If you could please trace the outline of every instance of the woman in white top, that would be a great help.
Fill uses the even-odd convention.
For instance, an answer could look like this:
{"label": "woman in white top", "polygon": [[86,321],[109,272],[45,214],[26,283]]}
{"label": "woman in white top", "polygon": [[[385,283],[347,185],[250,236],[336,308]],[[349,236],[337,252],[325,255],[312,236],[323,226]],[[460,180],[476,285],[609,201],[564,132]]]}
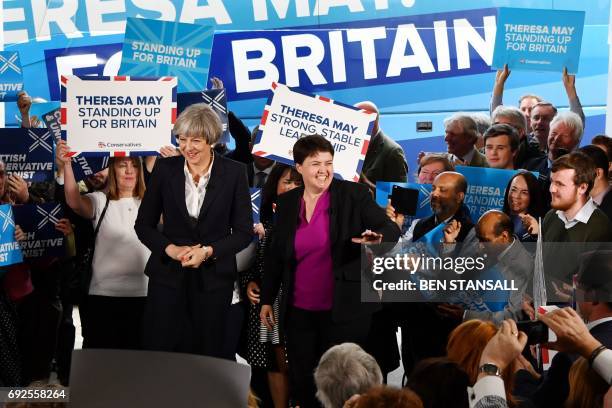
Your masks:
{"label": "woman in white top", "polygon": [[134,230],[134,224],[145,189],[141,159],[136,157],[111,158],[109,162],[109,174],[108,191],[102,191],[81,195],[71,166],[71,159],[66,155],[70,150],[63,140],[57,145],[57,158],[65,163],[64,178],[64,186],[66,202],[78,215],[91,220],[94,228],[100,223],[96,238],[92,266],[92,274],[87,298],[80,306],[80,314],[85,348],[99,348],[132,349],[140,348],[142,319],[147,291],[147,278],[144,274],[144,267],[151,252],[139,240]]}

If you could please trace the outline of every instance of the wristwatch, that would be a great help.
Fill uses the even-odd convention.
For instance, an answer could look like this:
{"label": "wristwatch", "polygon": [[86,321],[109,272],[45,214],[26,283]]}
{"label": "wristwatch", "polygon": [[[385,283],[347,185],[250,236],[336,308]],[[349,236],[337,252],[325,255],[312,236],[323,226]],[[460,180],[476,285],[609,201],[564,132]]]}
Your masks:
{"label": "wristwatch", "polygon": [[483,373],[487,375],[492,375],[496,376],[501,377],[501,371],[498,366],[495,365],[490,363],[485,363],[479,367],[479,373]]}

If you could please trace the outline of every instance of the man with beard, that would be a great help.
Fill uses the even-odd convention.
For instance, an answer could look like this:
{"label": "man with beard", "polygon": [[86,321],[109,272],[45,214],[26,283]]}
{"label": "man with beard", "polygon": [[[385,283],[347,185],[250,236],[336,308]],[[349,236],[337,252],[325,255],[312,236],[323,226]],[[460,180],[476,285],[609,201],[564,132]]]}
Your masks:
{"label": "man with beard", "polygon": [[[439,305],[424,302],[417,303],[394,304],[394,310],[402,335],[401,353],[405,373],[409,373],[416,362],[424,358],[441,356],[445,355],[445,351],[448,335],[458,323],[454,318],[449,318],[443,309],[439,309]],[[454,220],[460,223],[456,237],[456,242],[462,242],[468,235],[473,226],[468,209],[463,203],[467,187],[467,182],[462,174],[455,172],[443,172],[434,179],[430,199],[433,215],[422,219],[412,226],[406,236],[412,236],[412,241],[415,242],[442,223],[447,224]]]}
{"label": "man with beard", "polygon": [[552,164],[550,193],[552,199],[551,204],[552,209],[547,213],[542,223],[542,238],[545,243],[575,243],[571,245],[554,245],[548,244],[544,249],[544,272],[548,277],[547,281],[549,297],[556,293],[555,301],[569,301],[563,286],[571,285],[572,277],[577,269],[577,260],[580,254],[586,251],[595,250],[603,243],[612,241],[612,226],[605,213],[598,208],[589,195],[594,184],[596,169],[592,160],[582,152],[574,152],[558,159]]}

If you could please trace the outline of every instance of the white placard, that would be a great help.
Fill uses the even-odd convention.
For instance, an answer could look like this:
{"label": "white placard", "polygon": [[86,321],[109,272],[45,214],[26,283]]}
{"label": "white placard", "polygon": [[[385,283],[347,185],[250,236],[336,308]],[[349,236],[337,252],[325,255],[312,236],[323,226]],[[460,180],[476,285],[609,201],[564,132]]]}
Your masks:
{"label": "white placard", "polygon": [[163,146],[171,145],[171,132],[176,116],[176,77],[146,78],[114,77],[100,77],[94,78],[70,76],[62,78],[62,89],[61,118],[62,130],[66,130],[65,137],[72,154],[96,155],[109,154],[113,156],[155,154]]}
{"label": "white placard", "polygon": [[314,96],[293,91],[284,85],[275,83],[272,86],[273,94],[266,105],[253,150],[253,154],[292,165],[293,161],[292,149],[295,142],[302,136],[316,134],[326,137],[332,144],[335,150],[334,161],[335,175],[347,180],[358,181],[370,138],[376,114],[362,111],[354,107],[337,102],[321,96]]}

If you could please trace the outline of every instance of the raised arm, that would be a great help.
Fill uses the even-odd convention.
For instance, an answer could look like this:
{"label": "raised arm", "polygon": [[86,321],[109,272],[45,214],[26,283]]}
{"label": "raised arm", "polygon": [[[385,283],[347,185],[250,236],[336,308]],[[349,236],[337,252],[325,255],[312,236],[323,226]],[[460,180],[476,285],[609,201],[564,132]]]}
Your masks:
{"label": "raised arm", "polygon": [[70,149],[63,140],[58,142],[56,152],[56,156],[57,160],[63,162],[64,190],[66,202],[73,211],[80,216],[87,219],[91,219],[94,217],[93,206],[89,197],[81,195],[73,171],[71,157],[67,155]]}

